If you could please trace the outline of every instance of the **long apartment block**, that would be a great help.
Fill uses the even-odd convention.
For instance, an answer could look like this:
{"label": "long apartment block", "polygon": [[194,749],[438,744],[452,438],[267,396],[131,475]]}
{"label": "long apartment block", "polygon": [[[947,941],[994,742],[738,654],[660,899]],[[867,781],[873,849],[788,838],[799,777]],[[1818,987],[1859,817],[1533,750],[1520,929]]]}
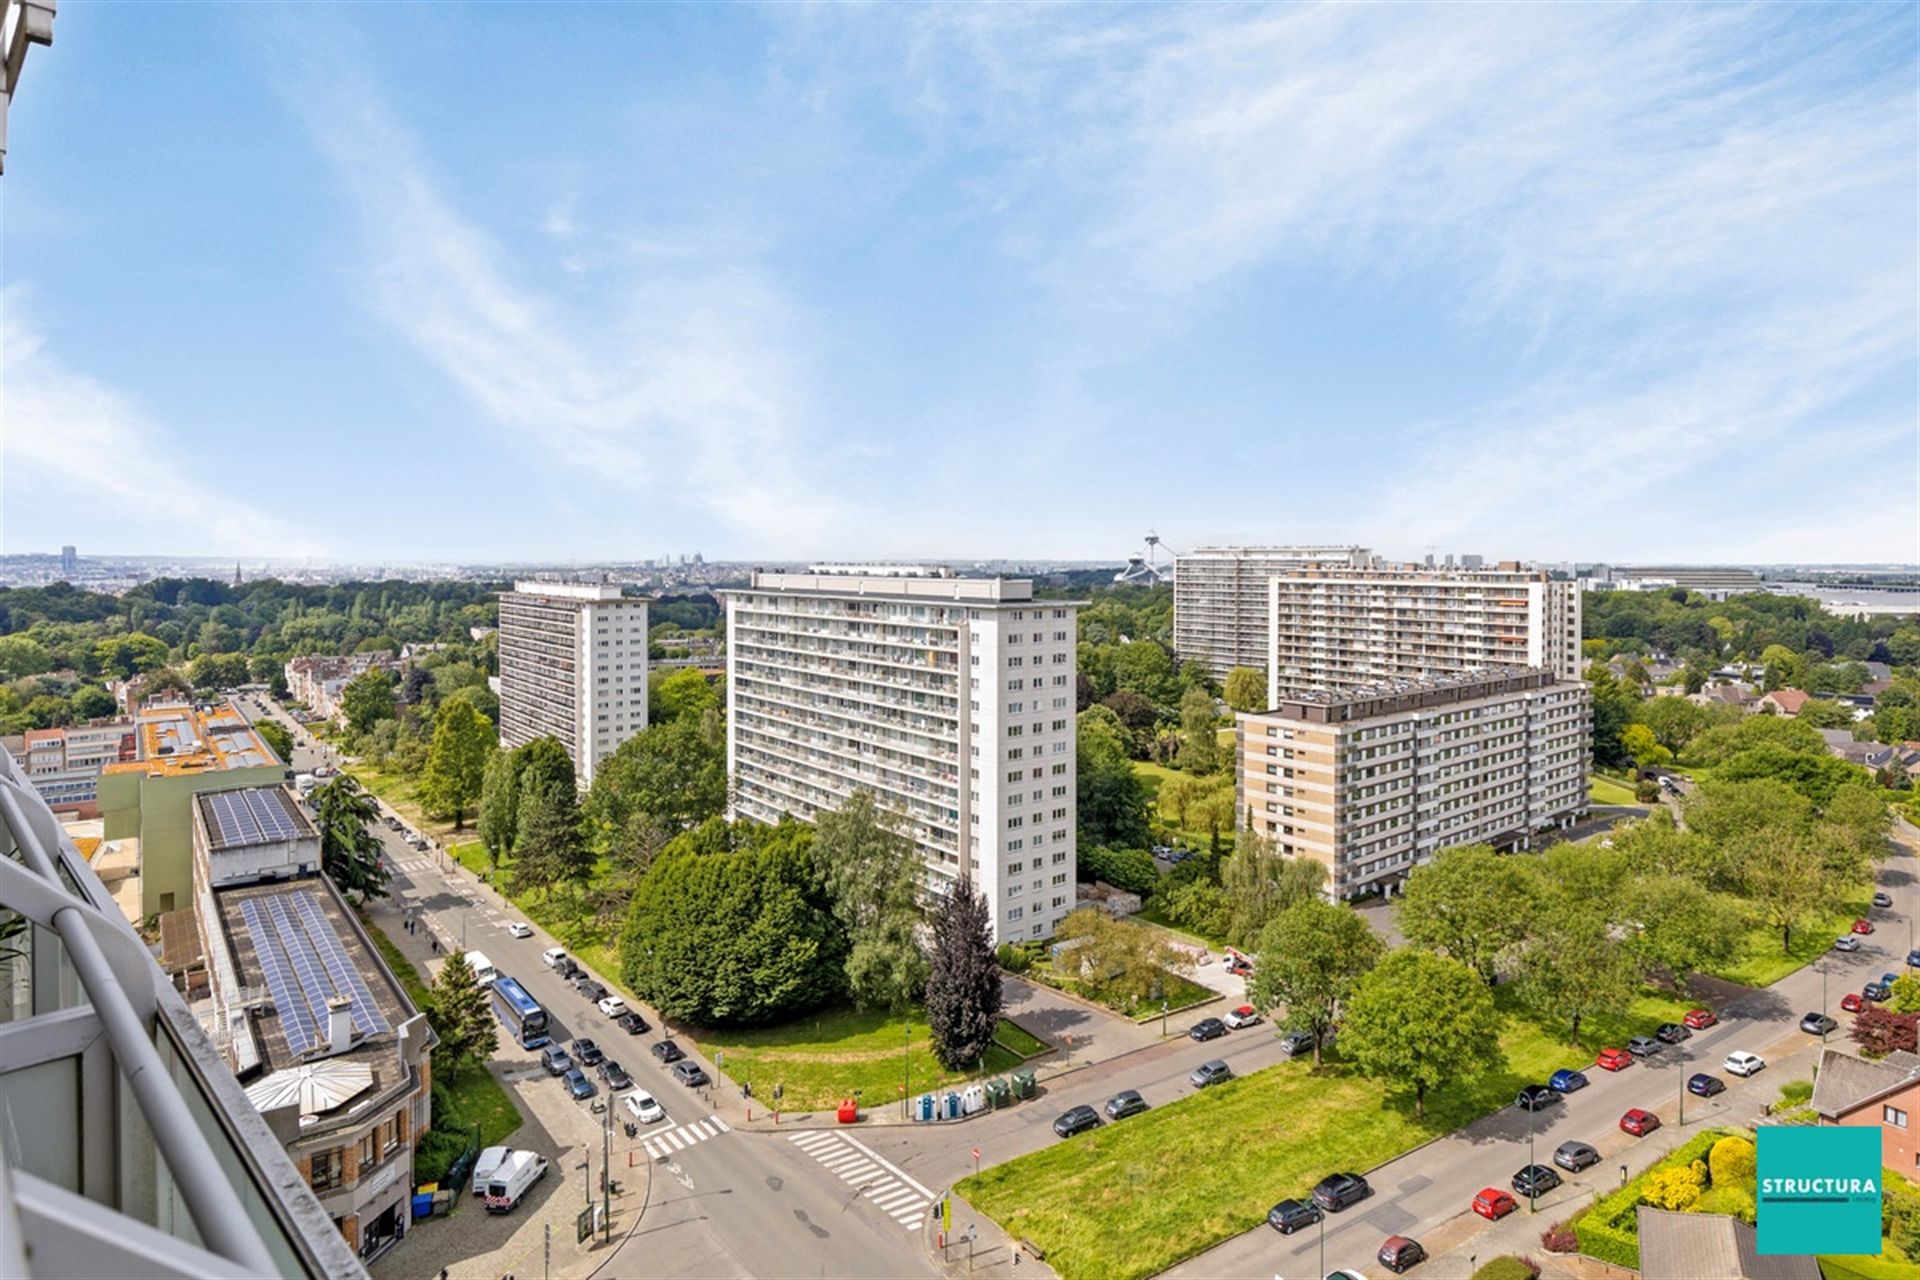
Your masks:
{"label": "long apartment block", "polygon": [[1175,607],[1174,648],[1181,659],[1203,662],[1216,679],[1223,679],[1234,666],[1266,670],[1269,658],[1269,581],[1273,576],[1309,567],[1364,568],[1377,563],[1375,555],[1360,546],[1215,546],[1198,548],[1175,557],[1174,593]]}
{"label": "long apartment block", "polygon": [[1492,667],[1523,666],[1546,669],[1561,681],[1581,679],[1581,601],[1576,582],[1552,580],[1546,572],[1507,561],[1493,568],[1458,568],[1384,564],[1351,568],[1315,567],[1276,574],[1269,578],[1267,604],[1270,647],[1265,657],[1270,698],[1276,701],[1300,692],[1361,688],[1388,682],[1453,676]]}
{"label": "long apartment block", "polygon": [[1588,689],[1544,670],[1509,668],[1381,687],[1290,695],[1268,711],[1237,717],[1238,809],[1254,831],[1275,841],[1282,853],[1318,859],[1330,869],[1329,891],[1348,899],[1369,889],[1393,893],[1411,869],[1445,846],[1483,842],[1512,849],[1529,848],[1540,833],[1570,825],[1588,806]]}
{"label": "long apartment block", "polygon": [[926,861],[928,890],[941,893],[965,872],[992,907],[996,941],[1048,937],[1075,903],[1076,601],[1035,600],[1028,580],[965,578],[818,566],[811,573],[754,573],[750,587],[725,592],[728,630],[728,763],[735,815],[772,823],[786,814],[809,822],[864,788],[895,815]]}
{"label": "long apartment block", "polygon": [[623,595],[618,584],[523,581],[499,597],[500,742],[503,747],[517,747],[547,735],[565,744],[582,789],[591,783],[601,762],[648,724],[648,601]]}

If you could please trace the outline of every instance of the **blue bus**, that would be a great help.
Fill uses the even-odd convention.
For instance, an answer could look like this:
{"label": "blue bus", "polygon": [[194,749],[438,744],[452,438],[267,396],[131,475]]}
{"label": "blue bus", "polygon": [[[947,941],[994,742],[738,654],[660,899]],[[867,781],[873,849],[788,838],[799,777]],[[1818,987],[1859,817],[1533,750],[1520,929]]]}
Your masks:
{"label": "blue bus", "polygon": [[523,1048],[534,1049],[551,1043],[548,1014],[513,977],[500,975],[492,985],[494,1006],[502,1021],[514,1034]]}

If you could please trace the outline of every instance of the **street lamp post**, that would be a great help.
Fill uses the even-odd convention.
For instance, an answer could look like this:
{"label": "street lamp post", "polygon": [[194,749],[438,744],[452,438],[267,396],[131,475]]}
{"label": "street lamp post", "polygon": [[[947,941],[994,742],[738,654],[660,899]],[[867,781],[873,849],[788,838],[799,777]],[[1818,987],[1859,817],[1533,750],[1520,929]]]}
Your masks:
{"label": "street lamp post", "polygon": [[1534,1181],[1535,1150],[1536,1110],[1530,1104],[1527,1109],[1529,1149],[1528,1171],[1529,1179],[1528,1208],[1530,1214],[1537,1213],[1537,1202],[1538,1188]]}
{"label": "street lamp post", "polygon": [[903,1049],[903,1086],[902,1097],[903,1119],[910,1116],[909,1106],[910,1084],[910,1059],[911,1021],[905,1023],[905,1037]]}
{"label": "street lamp post", "polygon": [[1821,1035],[1823,1046],[1827,1041],[1826,1020],[1826,1010],[1829,1008],[1827,978],[1828,967],[1823,956],[1819,966],[1822,978],[1822,988],[1821,1023],[1822,1029]]}
{"label": "street lamp post", "polygon": [[1326,1273],[1325,1258],[1325,1227],[1326,1213],[1323,1208],[1319,1215],[1318,1225],[1319,1229],[1319,1272],[1323,1277]]}
{"label": "street lamp post", "polygon": [[1683,1127],[1685,1122],[1684,1116],[1685,1100],[1687,1092],[1687,1075],[1685,1071],[1685,1056],[1684,1041],[1675,1044],[1674,1048],[1679,1056],[1680,1071],[1679,1078],[1678,1105],[1678,1126]]}
{"label": "street lamp post", "polygon": [[1162,1033],[1164,1038],[1168,1032],[1167,1026],[1169,1006],[1168,1000],[1163,998],[1162,1006],[1163,1022]]}

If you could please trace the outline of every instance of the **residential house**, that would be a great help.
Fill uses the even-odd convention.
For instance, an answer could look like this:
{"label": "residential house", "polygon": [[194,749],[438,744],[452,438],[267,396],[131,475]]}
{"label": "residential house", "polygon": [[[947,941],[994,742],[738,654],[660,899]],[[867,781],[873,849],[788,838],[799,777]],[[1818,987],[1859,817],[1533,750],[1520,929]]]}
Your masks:
{"label": "residential house", "polygon": [[1796,716],[1809,700],[1811,696],[1804,691],[1794,688],[1782,688],[1766,693],[1758,699],[1753,709],[1762,712],[1768,712],[1785,716]]}
{"label": "residential house", "polygon": [[1811,1102],[1823,1125],[1878,1126],[1882,1135],[1882,1165],[1911,1176],[1920,1168],[1920,1140],[1916,1140],[1916,1122],[1920,1122],[1920,1055],[1898,1049],[1877,1062],[1829,1047],[1822,1052]]}
{"label": "residential house", "polygon": [[1718,1280],[1821,1280],[1822,1273],[1814,1256],[1807,1254],[1759,1254],[1755,1227],[1729,1215],[1667,1211],[1643,1205],[1636,1210],[1641,1275],[1651,1280],[1685,1277],[1714,1277]]}

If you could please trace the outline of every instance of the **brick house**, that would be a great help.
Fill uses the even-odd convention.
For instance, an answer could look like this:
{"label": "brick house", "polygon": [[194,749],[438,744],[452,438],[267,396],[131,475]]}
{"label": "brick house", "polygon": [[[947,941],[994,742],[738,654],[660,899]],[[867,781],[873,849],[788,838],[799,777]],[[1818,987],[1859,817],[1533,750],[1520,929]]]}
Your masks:
{"label": "brick house", "polygon": [[1834,1048],[1823,1049],[1811,1102],[1822,1124],[1880,1127],[1883,1165],[1912,1177],[1920,1170],[1920,1055],[1899,1050],[1876,1062]]}

